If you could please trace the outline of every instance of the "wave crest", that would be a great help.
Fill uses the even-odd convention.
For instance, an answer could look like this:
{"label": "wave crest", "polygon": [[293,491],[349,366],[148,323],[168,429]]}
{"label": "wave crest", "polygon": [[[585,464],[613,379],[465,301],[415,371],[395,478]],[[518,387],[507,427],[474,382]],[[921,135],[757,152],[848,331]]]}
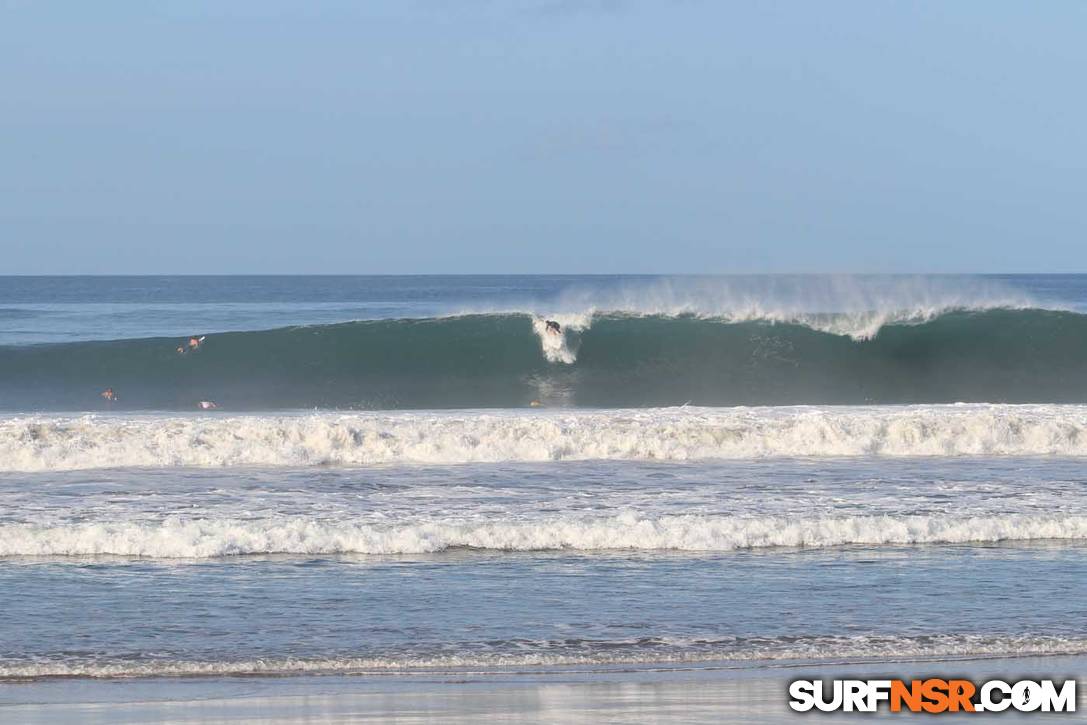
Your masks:
{"label": "wave crest", "polygon": [[348,522],[325,522],[307,517],[283,517],[261,520],[168,518],[156,523],[85,523],[48,526],[33,524],[0,525],[0,557],[59,557],[100,555],[195,559],[254,554],[356,554],[375,555],[432,553],[459,548],[502,551],[597,550],[660,550],[718,552],[767,547],[829,547],[853,544],[890,545],[1042,540],[1087,540],[1087,516],[1038,516],[1016,515],[978,517],[940,516],[861,516],[816,518],[740,517],[699,515],[644,516],[629,512],[617,516],[598,518],[559,517],[537,521],[427,521],[399,524],[360,524]]}
{"label": "wave crest", "polygon": [[543,318],[526,315],[488,315],[410,320],[383,320],[253,332],[211,334],[200,352],[178,355],[173,339],[145,339],[0,348],[0,406],[18,410],[95,410],[105,406],[97,393],[109,386],[119,394],[113,409],[194,409],[200,400],[216,400],[224,409],[253,410],[312,408],[354,409],[521,408],[538,399],[545,405],[569,407],[630,407],[680,405],[764,405],[970,402],[1087,403],[1087,315],[1040,310],[991,309],[981,312],[942,312],[934,317],[865,319],[860,322],[880,331],[865,341],[823,331],[844,324],[841,316],[779,322],[764,317],[742,321],[694,317],[614,315],[554,316],[565,327],[561,336],[544,331]]}

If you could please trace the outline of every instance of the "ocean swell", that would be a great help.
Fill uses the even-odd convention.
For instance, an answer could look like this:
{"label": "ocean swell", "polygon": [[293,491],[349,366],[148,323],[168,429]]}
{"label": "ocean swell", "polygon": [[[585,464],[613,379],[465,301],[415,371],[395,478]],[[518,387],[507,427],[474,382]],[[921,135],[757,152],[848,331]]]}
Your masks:
{"label": "ocean swell", "polygon": [[[249,332],[211,333],[199,351],[177,354],[178,339],[159,338],[0,347],[0,409],[15,410],[192,410],[204,399],[231,410],[356,409],[517,408],[533,403],[559,407],[644,407],[678,405],[766,405],[965,402],[1087,403],[1087,316],[1072,312],[1032,309],[994,308],[981,310],[949,309],[919,313],[895,312],[817,315],[783,318],[747,316],[738,310],[723,316],[599,313],[578,315],[482,314],[440,318],[366,321]],[[544,321],[551,317],[562,325],[561,334],[546,331]],[[118,400],[107,403],[98,396],[108,386],[116,392]]]}

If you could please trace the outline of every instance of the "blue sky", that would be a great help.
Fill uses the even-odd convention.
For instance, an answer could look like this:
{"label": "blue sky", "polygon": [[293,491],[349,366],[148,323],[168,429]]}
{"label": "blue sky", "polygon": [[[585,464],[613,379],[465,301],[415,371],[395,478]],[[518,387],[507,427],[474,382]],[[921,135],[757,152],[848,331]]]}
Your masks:
{"label": "blue sky", "polygon": [[822,272],[1087,271],[1087,138],[1084,134],[1087,2],[1048,2],[746,2],[601,0],[296,2],[260,1],[57,3],[0,1],[0,273]]}

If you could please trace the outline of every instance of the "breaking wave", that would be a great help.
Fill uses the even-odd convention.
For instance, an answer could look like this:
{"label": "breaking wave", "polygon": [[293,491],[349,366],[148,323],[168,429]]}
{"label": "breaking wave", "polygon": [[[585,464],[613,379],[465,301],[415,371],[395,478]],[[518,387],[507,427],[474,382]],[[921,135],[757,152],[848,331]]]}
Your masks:
{"label": "breaking wave", "polygon": [[598,550],[658,550],[716,552],[773,547],[830,547],[857,544],[868,546],[1045,540],[1087,540],[1087,515],[919,516],[894,515],[804,518],[691,515],[644,516],[629,512],[615,516],[595,518],[564,516],[541,520],[429,521],[398,524],[366,524],[322,521],[306,516],[285,516],[261,520],[169,518],[149,523],[0,524],[0,557],[60,557],[110,555],[136,557],[198,559],[241,555],[288,554],[315,555],[352,554],[377,555],[434,553],[458,548],[501,551]]}
{"label": "breaking wave", "polygon": [[127,467],[209,466],[283,466],[529,462],[568,460],[643,460],[678,461],[772,457],[883,456],[1087,456],[1087,407],[1071,405],[939,405],[935,406],[732,408],[683,408],[606,411],[475,411],[416,413],[406,412],[292,415],[202,416],[198,414],[58,417],[17,416],[0,419],[0,470],[25,472]]}
{"label": "breaking wave", "polygon": [[[545,331],[544,317],[530,314],[485,314],[423,319],[379,320],[209,335],[202,350],[178,355],[176,338],[154,338],[0,347],[0,408],[19,410],[185,410],[208,398],[231,410],[328,409],[409,409],[523,407],[533,403],[565,407],[638,407],[680,405],[767,405],[966,402],[1087,403],[1087,316],[1073,312],[1009,307],[773,316],[759,309],[720,316],[605,313],[549,316],[564,325],[560,335]],[[107,405],[97,394],[108,386],[117,391],[118,401]]]}

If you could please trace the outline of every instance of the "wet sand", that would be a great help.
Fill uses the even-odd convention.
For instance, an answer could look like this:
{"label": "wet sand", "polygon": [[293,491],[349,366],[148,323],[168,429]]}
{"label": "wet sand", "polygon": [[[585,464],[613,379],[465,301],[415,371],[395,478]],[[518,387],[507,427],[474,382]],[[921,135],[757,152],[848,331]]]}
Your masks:
{"label": "wet sand", "polygon": [[[787,707],[787,686],[792,679],[822,677],[967,677],[974,680],[1078,677],[1078,713],[1042,715],[1045,721],[1083,721],[1087,710],[1087,656],[1063,656],[973,660],[750,667],[706,666],[598,671],[560,670],[513,672],[237,678],[172,678],[113,680],[62,679],[0,684],[0,721],[27,723],[93,723],[344,722],[447,723],[504,722],[556,723],[709,722],[749,723],[790,722],[814,717],[818,722],[857,720],[871,715],[797,714]],[[1037,721],[1039,714],[1004,713],[1000,722]],[[941,723],[972,717],[942,716]]]}

